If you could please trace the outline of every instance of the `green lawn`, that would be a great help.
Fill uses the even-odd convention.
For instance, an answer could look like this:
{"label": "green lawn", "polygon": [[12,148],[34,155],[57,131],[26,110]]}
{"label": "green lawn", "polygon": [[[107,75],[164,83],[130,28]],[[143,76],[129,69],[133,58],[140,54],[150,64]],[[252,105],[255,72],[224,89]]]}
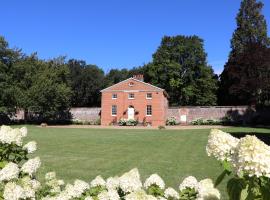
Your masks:
{"label": "green lawn", "polygon": [[[171,186],[177,189],[179,184],[186,176],[193,175],[200,179],[208,177],[215,179],[221,171],[221,169],[217,161],[211,158],[207,157],[205,150],[207,139],[210,129],[200,130],[144,130],[132,129],[128,130],[110,129],[83,129],[53,128],[40,128],[33,126],[28,126],[29,134],[27,140],[34,140],[38,142],[38,150],[35,154],[41,157],[42,165],[39,175],[41,179],[47,171],[57,171],[58,177],[70,182],[77,178],[89,181],[98,175],[102,175],[105,179],[109,176],[119,175],[135,167],[139,169],[143,180],[153,173],[158,173],[166,182],[167,186]],[[270,133],[270,129],[234,128],[224,129],[229,132],[244,133]],[[225,183],[219,188],[225,195]]]}

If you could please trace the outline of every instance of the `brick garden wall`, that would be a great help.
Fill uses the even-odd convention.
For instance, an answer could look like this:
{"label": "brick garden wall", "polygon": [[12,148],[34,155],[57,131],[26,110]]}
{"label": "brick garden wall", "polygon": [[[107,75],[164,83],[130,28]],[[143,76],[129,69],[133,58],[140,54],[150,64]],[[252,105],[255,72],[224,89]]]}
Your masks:
{"label": "brick garden wall", "polygon": [[234,118],[235,119],[239,119],[243,118],[243,120],[245,120],[251,116],[247,114],[250,110],[251,109],[247,106],[196,106],[188,106],[186,107],[169,108],[167,117],[175,117],[179,122],[186,123],[184,122],[189,123],[193,120],[199,119],[200,118],[205,120],[209,119],[218,120],[223,118],[226,116],[230,116]]}
{"label": "brick garden wall", "polygon": [[[189,107],[170,107],[167,113],[167,117],[175,117],[178,122],[189,123],[193,120],[200,118],[207,120],[208,119],[212,119],[216,120],[221,119],[226,116],[230,116],[232,118],[237,120],[248,121],[257,117],[257,118],[261,119],[261,118],[270,120],[270,109],[258,110],[256,112],[255,108],[251,108],[247,106],[212,106],[208,107],[204,106],[191,106]],[[77,119],[87,121],[95,121],[100,118],[101,108],[72,108],[70,111],[73,117],[73,119]],[[19,111],[16,119],[23,119],[23,111]]]}
{"label": "brick garden wall", "polygon": [[100,114],[101,108],[90,108],[83,107],[79,108],[71,108],[70,112],[72,115],[73,119],[76,119],[86,121],[95,121],[100,118]]}

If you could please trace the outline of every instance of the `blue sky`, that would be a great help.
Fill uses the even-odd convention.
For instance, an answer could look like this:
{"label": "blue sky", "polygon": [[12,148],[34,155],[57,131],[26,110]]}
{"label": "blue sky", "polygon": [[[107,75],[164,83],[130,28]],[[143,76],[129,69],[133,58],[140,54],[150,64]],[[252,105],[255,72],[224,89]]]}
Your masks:
{"label": "blue sky", "polygon": [[[1,22],[0,35],[3,35],[8,41],[11,47],[17,47],[22,48],[25,53],[29,54],[36,51],[41,58],[47,59],[62,55],[72,58],[85,60],[90,64],[95,64],[103,68],[105,72],[112,68],[129,68],[147,63],[151,61],[152,55],[160,44],[161,38],[165,35],[173,36],[178,35],[199,35],[205,42],[205,48],[208,55],[208,61],[213,67],[216,73],[220,73],[227,59],[230,49],[230,40],[233,32],[236,26],[235,18],[240,6],[240,0],[94,0],[27,0],[23,1],[19,0],[9,0],[1,2],[1,9],[0,16]],[[270,28],[270,4],[269,0],[263,0],[265,5],[263,11]]]}

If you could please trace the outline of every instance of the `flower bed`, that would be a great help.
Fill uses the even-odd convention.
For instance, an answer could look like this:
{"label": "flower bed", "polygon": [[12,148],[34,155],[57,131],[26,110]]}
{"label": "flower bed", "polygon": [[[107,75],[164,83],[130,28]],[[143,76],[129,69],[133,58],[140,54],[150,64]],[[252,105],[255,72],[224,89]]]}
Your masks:
{"label": "flower bed", "polygon": [[254,136],[249,136],[239,139],[235,138],[229,134],[218,130],[212,130],[209,136],[208,143],[206,149],[207,154],[217,159],[224,166],[224,170],[214,184],[211,179],[206,179],[199,181],[193,176],[187,177],[179,186],[177,190],[166,186],[162,178],[158,174],[153,174],[142,183],[139,172],[136,168],[118,177],[111,177],[105,180],[100,175],[88,183],[81,180],[75,180],[73,184],[65,184],[63,180],[57,179],[55,172],[48,172],[45,176],[45,183],[41,184],[36,178],[36,174],[41,164],[39,157],[29,159],[29,154],[33,153],[37,149],[37,145],[34,141],[24,144],[23,140],[27,135],[27,128],[13,129],[7,126],[1,126],[0,131],[0,199],[11,200],[20,200],[22,199],[29,200],[122,200],[216,200],[221,199],[219,191],[214,187],[222,181],[225,176],[231,176],[228,182],[227,190],[231,200],[250,199],[254,199],[269,200],[270,188],[270,147],[258,139]]}

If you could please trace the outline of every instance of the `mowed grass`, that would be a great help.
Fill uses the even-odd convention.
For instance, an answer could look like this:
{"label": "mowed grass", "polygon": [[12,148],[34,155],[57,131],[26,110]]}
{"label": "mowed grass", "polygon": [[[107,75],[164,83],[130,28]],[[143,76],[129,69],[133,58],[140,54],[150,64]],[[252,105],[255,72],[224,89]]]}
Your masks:
{"label": "mowed grass", "polygon": [[[26,141],[35,140],[38,144],[38,150],[34,156],[40,156],[43,163],[38,175],[42,180],[45,173],[49,171],[56,171],[59,178],[63,179],[67,182],[72,182],[76,179],[81,179],[88,182],[96,176],[101,175],[105,178],[112,176],[119,175],[136,167],[139,169],[143,181],[150,175],[157,172],[165,181],[167,186],[178,188],[180,182],[187,176],[192,175],[200,179],[209,177],[215,179],[220,173],[222,169],[217,161],[207,156],[205,149],[207,143],[207,139],[210,129],[196,130],[146,130],[130,129],[126,130],[112,129],[83,129],[61,128],[41,128],[33,126],[28,126],[29,133]],[[270,133],[270,129],[237,128],[223,129],[228,132],[243,133]],[[224,182],[219,188],[222,193],[223,199],[227,199],[225,193],[226,187]]]}

